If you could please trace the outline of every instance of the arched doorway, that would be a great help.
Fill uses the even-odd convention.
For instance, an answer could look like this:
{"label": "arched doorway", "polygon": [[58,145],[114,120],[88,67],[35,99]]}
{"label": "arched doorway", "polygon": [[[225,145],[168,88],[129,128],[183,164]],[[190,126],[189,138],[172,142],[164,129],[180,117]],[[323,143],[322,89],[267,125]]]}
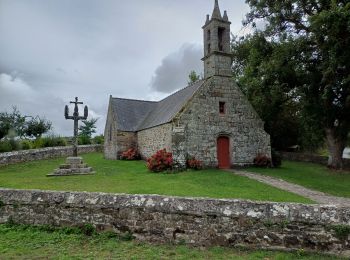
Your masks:
{"label": "arched doorway", "polygon": [[217,140],[217,154],[218,164],[218,168],[223,169],[231,168],[229,167],[231,166],[230,159],[230,141],[228,137],[224,136],[220,136]]}

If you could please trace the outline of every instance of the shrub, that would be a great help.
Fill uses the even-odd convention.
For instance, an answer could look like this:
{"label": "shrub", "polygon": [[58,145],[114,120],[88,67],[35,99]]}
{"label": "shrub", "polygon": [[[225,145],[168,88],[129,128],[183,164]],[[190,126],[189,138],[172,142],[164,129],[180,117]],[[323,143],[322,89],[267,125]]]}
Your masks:
{"label": "shrub", "polygon": [[272,149],[271,153],[272,159],[271,157],[272,162],[272,166],[275,167],[280,167],[282,163],[282,155],[277,151],[273,149]]}
{"label": "shrub", "polygon": [[256,156],[254,160],[254,165],[258,167],[271,167],[271,160],[268,156],[261,154],[260,154]]}
{"label": "shrub", "polygon": [[6,140],[0,141],[0,152],[11,152],[12,150],[12,146],[9,140],[5,139]]}
{"label": "shrub", "polygon": [[104,136],[102,135],[98,135],[100,136],[95,136],[93,139],[93,143],[96,144],[103,144],[104,142]]}
{"label": "shrub", "polygon": [[122,153],[121,158],[123,160],[139,160],[140,158],[140,156],[138,152],[135,148],[131,148],[126,151]]}
{"label": "shrub", "polygon": [[331,228],[334,230],[335,234],[336,237],[341,240],[346,240],[350,234],[350,226],[346,225],[342,225],[343,224],[339,225],[335,225]]}
{"label": "shrub", "polygon": [[95,234],[96,232],[96,231],[95,227],[91,224],[87,223],[89,224],[84,224],[81,228],[82,233],[87,236],[91,236]]}
{"label": "shrub", "polygon": [[88,136],[80,135],[82,136],[78,136],[78,145],[90,145],[91,143],[91,138]]}
{"label": "shrub", "polygon": [[21,149],[21,147],[19,141],[16,140],[12,138],[10,139],[9,140],[10,145],[11,143],[12,151],[16,151]]}
{"label": "shrub", "polygon": [[41,148],[50,147],[63,146],[67,146],[67,141],[62,137],[51,135],[53,136],[50,136],[39,138],[36,139],[33,144],[34,148]]}
{"label": "shrub", "polygon": [[201,170],[203,167],[203,165],[201,161],[194,158],[191,158],[186,161],[187,168],[193,169],[196,170]]}
{"label": "shrub", "polygon": [[163,171],[172,169],[173,163],[172,153],[167,152],[166,149],[163,149],[158,151],[147,160],[147,166],[150,171],[157,172],[161,172]]}
{"label": "shrub", "polygon": [[32,141],[28,140],[22,140],[20,143],[20,145],[22,149],[23,150],[27,150],[32,149],[33,145]]}
{"label": "shrub", "polygon": [[42,138],[38,138],[34,140],[33,144],[33,148],[38,149],[38,148],[42,148],[44,147],[43,140]]}

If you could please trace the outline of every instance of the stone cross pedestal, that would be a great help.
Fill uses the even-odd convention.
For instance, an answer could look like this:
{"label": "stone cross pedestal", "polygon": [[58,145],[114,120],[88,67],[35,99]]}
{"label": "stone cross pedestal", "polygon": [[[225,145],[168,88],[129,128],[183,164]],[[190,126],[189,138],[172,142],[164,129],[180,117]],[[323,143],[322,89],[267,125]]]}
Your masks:
{"label": "stone cross pedestal", "polygon": [[73,157],[68,157],[65,164],[60,165],[58,169],[57,169],[51,174],[46,175],[49,176],[59,176],[80,175],[89,175],[94,173],[91,167],[88,167],[87,164],[83,163],[83,159],[80,157],[78,157],[78,120],[86,120],[88,116],[88,108],[89,107],[85,106],[84,111],[84,116],[79,116],[78,104],[83,104],[83,102],[79,102],[77,96],[74,101],[69,102],[75,105],[74,110],[73,116],[69,116],[69,109],[67,105],[65,107],[65,118],[68,119],[74,120],[74,134],[73,153]]}
{"label": "stone cross pedestal", "polygon": [[94,174],[94,173],[91,167],[84,163],[82,158],[80,157],[68,157],[65,164],[61,164],[58,169],[57,169],[51,174],[46,175],[49,176],[61,176],[80,175],[89,175]]}

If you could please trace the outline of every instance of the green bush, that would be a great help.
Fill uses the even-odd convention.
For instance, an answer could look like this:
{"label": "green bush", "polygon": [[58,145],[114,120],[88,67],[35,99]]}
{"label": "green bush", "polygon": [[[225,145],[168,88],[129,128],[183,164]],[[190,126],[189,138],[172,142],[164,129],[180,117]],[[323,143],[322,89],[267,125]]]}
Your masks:
{"label": "green bush", "polygon": [[63,146],[67,146],[67,142],[65,138],[57,136],[52,136],[54,135],[50,136],[49,136],[36,139],[33,144],[34,148],[41,148],[50,147]]}
{"label": "green bush", "polygon": [[12,150],[12,146],[9,140],[5,139],[6,140],[0,141],[0,152],[11,152]]}
{"label": "green bush", "polygon": [[33,143],[32,147],[36,149],[42,148],[44,147],[44,143],[42,138],[38,138],[34,140]]}
{"label": "green bush", "polygon": [[24,150],[28,150],[33,148],[33,142],[29,140],[22,140],[20,143],[21,149]]}
{"label": "green bush", "polygon": [[95,234],[96,232],[96,231],[95,227],[91,224],[87,223],[89,224],[84,224],[81,228],[82,233],[87,236],[91,236]]}
{"label": "green bush", "polygon": [[16,151],[21,149],[21,147],[19,141],[16,140],[11,138],[9,141],[10,145],[11,143],[12,151]]}
{"label": "green bush", "polygon": [[102,135],[98,135],[100,136],[95,136],[93,139],[93,143],[96,144],[104,144],[104,136]]}
{"label": "green bush", "polygon": [[54,146],[67,146],[67,142],[65,138],[61,137],[54,137]]}
{"label": "green bush", "polygon": [[9,139],[6,138],[1,141],[0,142],[0,152],[7,152],[16,151],[21,149],[21,145],[19,141],[12,138],[10,139]]}
{"label": "green bush", "polygon": [[350,226],[348,225],[344,225],[340,224],[342,225],[335,225],[331,228],[334,230],[335,234],[336,237],[341,240],[346,240],[350,234]]}
{"label": "green bush", "polygon": [[91,144],[91,138],[87,136],[79,136],[78,139],[78,144],[81,145],[87,145]]}

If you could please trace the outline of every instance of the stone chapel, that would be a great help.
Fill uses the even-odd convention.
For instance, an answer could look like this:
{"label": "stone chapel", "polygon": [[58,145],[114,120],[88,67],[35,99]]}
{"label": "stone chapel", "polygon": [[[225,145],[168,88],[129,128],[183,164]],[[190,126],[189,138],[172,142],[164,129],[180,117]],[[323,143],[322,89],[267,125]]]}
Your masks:
{"label": "stone chapel", "polygon": [[230,51],[230,22],[225,11],[222,17],[217,0],[215,0],[215,5],[211,18],[208,14],[203,28],[204,44],[204,56],[202,60],[204,64],[204,79],[188,86],[157,102],[117,98],[110,96],[105,131],[104,156],[108,159],[118,159],[121,153],[131,148],[136,148],[144,160],[159,150],[165,148],[173,153],[173,159],[181,164],[185,164],[188,157],[194,157],[202,161],[205,166],[210,167],[228,168],[235,166],[250,165],[258,154],[271,155],[270,137],[264,130],[264,123],[234,81],[231,70],[232,58]]}

